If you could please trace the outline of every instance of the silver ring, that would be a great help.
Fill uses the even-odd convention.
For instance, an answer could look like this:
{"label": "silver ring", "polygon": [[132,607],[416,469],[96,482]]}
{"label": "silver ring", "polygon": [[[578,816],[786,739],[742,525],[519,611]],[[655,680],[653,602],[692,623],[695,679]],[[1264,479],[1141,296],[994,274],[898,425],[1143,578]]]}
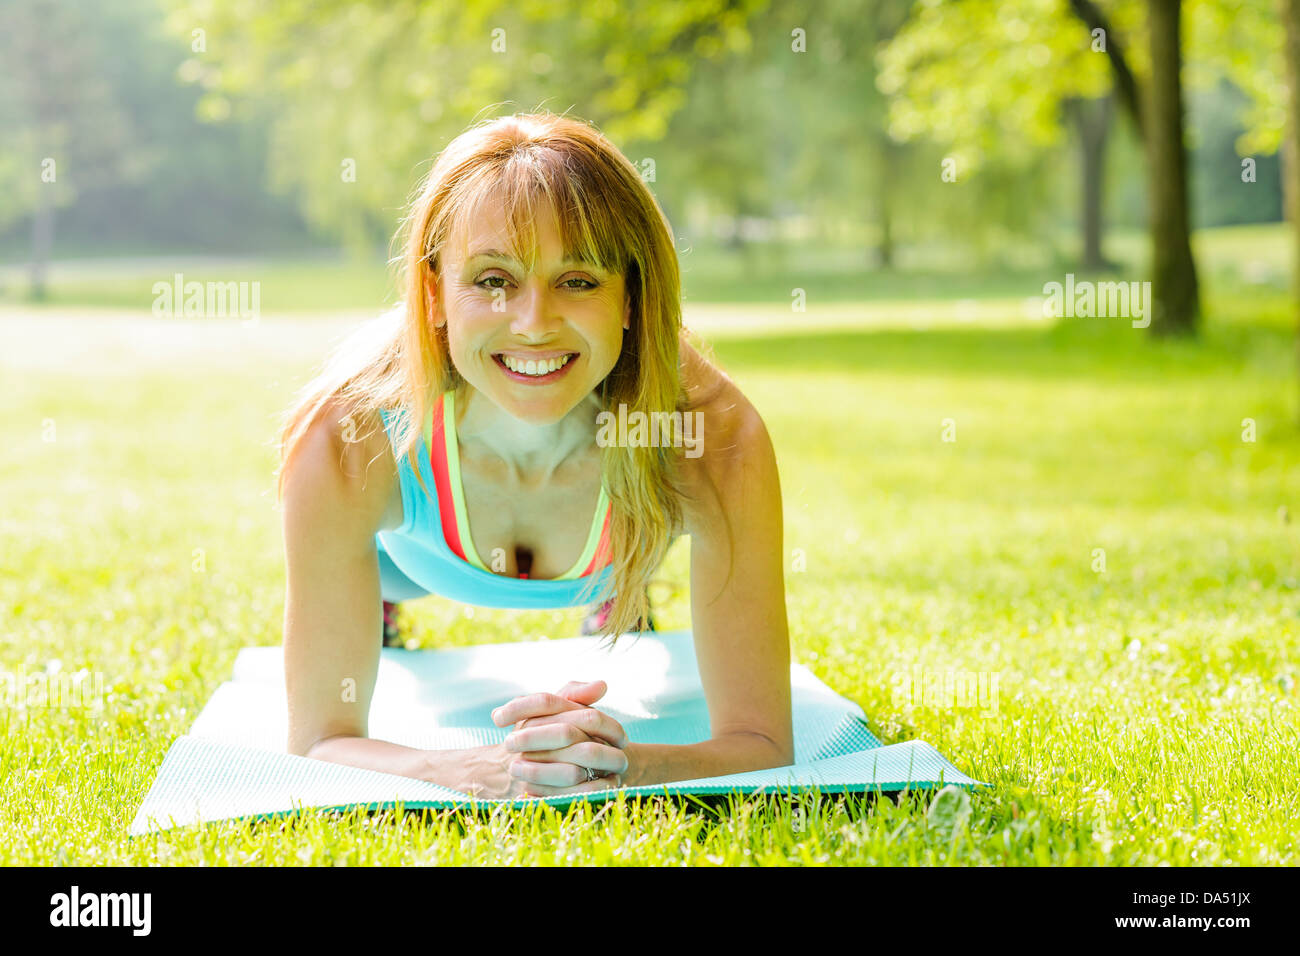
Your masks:
{"label": "silver ring", "polygon": [[596,774],[593,768],[588,767],[583,769],[585,769],[587,776],[587,782],[591,782],[592,780],[596,779]]}

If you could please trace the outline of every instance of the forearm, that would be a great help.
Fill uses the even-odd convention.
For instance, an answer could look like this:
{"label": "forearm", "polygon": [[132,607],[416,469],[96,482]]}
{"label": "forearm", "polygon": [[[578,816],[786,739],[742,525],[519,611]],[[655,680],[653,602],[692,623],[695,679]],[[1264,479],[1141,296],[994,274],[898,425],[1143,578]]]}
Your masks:
{"label": "forearm", "polygon": [[324,739],[316,743],[305,755],[311,758],[379,772],[415,778],[463,792],[463,766],[456,758],[458,750],[435,751],[413,748],[382,740],[353,736],[341,735]]}
{"label": "forearm", "polygon": [[628,770],[623,776],[623,786],[630,787],[709,777],[790,765],[793,756],[783,752],[768,738],[758,734],[736,733],[712,738],[696,744],[682,745],[649,744],[629,742],[627,746]]}

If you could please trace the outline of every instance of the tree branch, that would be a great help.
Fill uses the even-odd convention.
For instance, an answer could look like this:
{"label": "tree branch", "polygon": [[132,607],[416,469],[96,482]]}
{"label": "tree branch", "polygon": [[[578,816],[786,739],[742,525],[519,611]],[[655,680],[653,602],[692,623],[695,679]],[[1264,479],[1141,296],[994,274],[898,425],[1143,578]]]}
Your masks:
{"label": "tree branch", "polygon": [[1090,32],[1096,29],[1103,29],[1105,38],[1105,52],[1112,67],[1116,89],[1121,103],[1130,117],[1140,137],[1145,139],[1145,127],[1138,83],[1127,63],[1122,47],[1104,12],[1091,0],[1069,0],[1070,8],[1088,28]]}

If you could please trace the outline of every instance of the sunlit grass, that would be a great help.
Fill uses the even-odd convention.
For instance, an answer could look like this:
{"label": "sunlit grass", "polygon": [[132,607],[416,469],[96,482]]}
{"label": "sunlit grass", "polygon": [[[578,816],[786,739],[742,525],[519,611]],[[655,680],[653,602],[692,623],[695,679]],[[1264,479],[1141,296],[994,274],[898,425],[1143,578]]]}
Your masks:
{"label": "sunlit grass", "polygon": [[[1300,458],[1292,348],[1284,298],[1231,287],[1207,294],[1212,320],[1202,343],[1154,343],[1122,322],[923,331],[842,328],[800,337],[718,335],[716,354],[763,414],[779,454],[785,509],[786,580],[794,656],[839,692],[861,703],[884,742],[923,738],[990,788],[953,822],[927,818],[925,793],[891,800],[804,799],[801,821],[783,801],[740,801],[721,811],[661,800],[498,814],[494,816],[323,814],[187,829],[128,841],[124,833],[173,738],[185,732],[244,646],[280,643],[284,569],[272,489],[274,417],[312,364],[266,347],[214,368],[197,331],[193,353],[162,362],[140,353],[133,376],[95,362],[33,374],[2,362],[7,414],[0,421],[0,669],[103,673],[105,710],[0,709],[0,863],[626,863],[649,864],[823,863],[1206,864],[1295,863],[1300,796],[1293,763],[1300,746],[1295,648],[1300,631]],[[576,635],[580,612],[475,611],[435,598],[403,606],[415,647]],[[901,679],[917,670],[997,674],[997,707],[942,705],[900,693]],[[656,597],[661,628],[689,628],[687,542],[671,552]],[[1254,420],[1256,442],[1242,441],[1244,419]]]}

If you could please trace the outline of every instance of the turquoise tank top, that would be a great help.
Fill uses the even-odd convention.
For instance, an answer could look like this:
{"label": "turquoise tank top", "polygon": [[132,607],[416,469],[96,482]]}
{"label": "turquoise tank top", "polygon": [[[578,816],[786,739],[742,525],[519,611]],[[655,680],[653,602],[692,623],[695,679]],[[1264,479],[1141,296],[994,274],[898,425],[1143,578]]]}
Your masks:
{"label": "turquoise tank top", "polygon": [[[396,458],[404,518],[400,528],[376,533],[376,544],[413,583],[430,592],[467,604],[485,607],[527,610],[571,607],[593,601],[612,573],[612,566],[606,563],[595,576],[593,589],[584,594],[594,575],[551,580],[512,577],[487,570],[480,561],[472,562],[455,553],[445,537],[437,483],[431,463],[430,421],[422,428],[416,455],[420,473],[428,492],[421,489],[407,455]],[[395,412],[381,408],[381,415],[392,446],[399,415],[409,415],[408,408]],[[454,435],[454,413],[450,424]],[[601,505],[607,501],[602,492]]]}

